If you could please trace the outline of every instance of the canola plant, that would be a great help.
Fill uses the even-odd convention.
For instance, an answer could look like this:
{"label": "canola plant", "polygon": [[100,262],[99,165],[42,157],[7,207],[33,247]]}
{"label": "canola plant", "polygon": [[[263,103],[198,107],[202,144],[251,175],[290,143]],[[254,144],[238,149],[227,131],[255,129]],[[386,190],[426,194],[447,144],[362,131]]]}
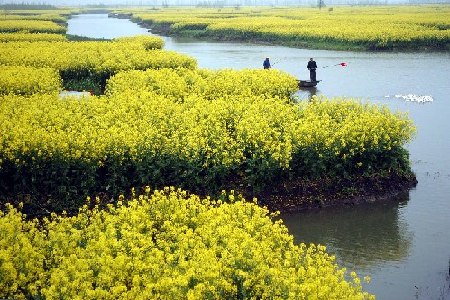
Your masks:
{"label": "canola plant", "polygon": [[223,8],[170,8],[155,10],[126,9],[125,11],[132,14],[132,20],[145,23],[152,28],[169,34],[195,36],[224,40],[237,40],[263,42],[301,47],[309,47],[323,49],[380,50],[448,50],[450,41],[450,8],[445,5],[429,6],[349,7],[341,6],[321,10],[301,7],[287,7]]}
{"label": "canola plant", "polygon": [[[46,17],[13,15],[20,19],[14,29],[8,20],[0,24],[0,185],[0,297],[19,299],[183,299],[374,299],[373,295],[363,291],[361,279],[354,273],[339,267],[322,245],[295,245],[285,226],[265,207],[244,200],[229,188],[256,191],[297,180],[381,175],[386,177],[411,173],[407,152],[403,147],[414,135],[415,127],[406,115],[392,112],[386,108],[350,99],[315,98],[312,102],[296,102],[290,97],[298,89],[296,78],[278,70],[199,70],[194,59],[177,53],[163,50],[163,40],[144,36],[121,38],[113,41],[75,42],[62,39],[47,22],[60,23],[60,19],[51,12]],[[91,81],[103,85],[104,95],[60,98],[59,92],[75,79],[84,87]],[[118,196],[134,187],[142,191],[128,196]],[[48,213],[38,221],[25,214]],[[160,188],[152,192],[147,185]],[[196,196],[193,192],[213,196]],[[88,195],[100,195],[87,200]]]}
{"label": "canola plant", "polygon": [[172,188],[151,192],[148,187],[144,194],[126,199],[122,197],[116,206],[110,205],[103,209],[82,207],[77,215],[72,217],[52,215],[39,223],[35,220],[26,220],[21,212],[9,205],[6,212],[0,212],[0,295],[5,298],[24,299],[239,299],[374,299],[373,295],[363,291],[361,280],[356,274],[338,266],[334,257],[327,254],[324,246],[317,245],[294,244],[293,238],[281,221],[274,221],[274,215],[256,204],[243,201],[231,193],[218,199],[203,198]]}

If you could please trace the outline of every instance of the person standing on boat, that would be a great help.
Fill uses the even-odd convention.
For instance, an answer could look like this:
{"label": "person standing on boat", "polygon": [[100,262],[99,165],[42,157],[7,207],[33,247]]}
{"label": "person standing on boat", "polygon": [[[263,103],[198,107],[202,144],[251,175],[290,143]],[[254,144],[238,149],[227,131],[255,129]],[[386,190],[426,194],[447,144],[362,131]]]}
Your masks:
{"label": "person standing on boat", "polygon": [[313,82],[317,81],[316,80],[316,73],[317,65],[313,58],[310,58],[309,63],[308,61],[307,67],[310,72],[310,80]]}
{"label": "person standing on boat", "polygon": [[264,61],[263,63],[263,67],[264,69],[268,69],[272,67],[271,66],[268,56]]}

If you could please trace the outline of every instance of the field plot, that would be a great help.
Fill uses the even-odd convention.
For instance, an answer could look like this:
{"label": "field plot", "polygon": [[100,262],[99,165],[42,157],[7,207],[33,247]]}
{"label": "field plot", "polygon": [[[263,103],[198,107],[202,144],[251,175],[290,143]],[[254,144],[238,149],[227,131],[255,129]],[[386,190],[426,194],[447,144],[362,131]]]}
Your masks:
{"label": "field plot", "polygon": [[259,42],[298,47],[306,47],[324,49],[377,50],[449,50],[450,36],[450,9],[447,5],[437,6],[367,7],[340,7],[319,9],[305,8],[269,8],[265,7],[255,8],[202,8],[171,8],[156,10],[125,10],[132,13],[132,19],[148,25],[153,31],[171,35],[191,36],[222,40],[235,40],[251,42]]}
{"label": "field plot", "polygon": [[[13,66],[3,67],[4,73],[10,75],[4,85],[0,103],[1,111],[1,173],[3,194],[8,197],[15,195],[32,205],[52,210],[76,210],[83,202],[83,197],[97,193],[112,196],[131,189],[149,185],[160,187],[171,185],[178,186],[203,195],[216,195],[223,189],[235,189],[251,197],[260,195],[279,186],[324,180],[334,185],[340,179],[351,181],[360,178],[389,179],[394,176],[409,180],[412,176],[406,151],[402,146],[412,137],[414,127],[405,115],[392,113],[385,108],[343,99],[321,99],[308,103],[293,103],[289,97],[297,88],[296,79],[287,74],[276,70],[207,71],[195,68],[195,60],[164,50],[143,50],[142,43],[110,42],[45,42],[46,51],[34,51],[30,44],[12,42],[1,45],[0,61]],[[82,76],[81,84],[103,80],[106,94],[102,96],[61,100],[53,91],[57,91],[60,80],[57,72],[50,72],[47,78],[21,77],[19,71],[32,73],[40,71],[22,64],[58,69],[63,81]],[[42,84],[47,79],[49,90],[37,93],[34,88]],[[307,198],[308,205],[324,205],[323,200]],[[79,55],[71,57],[74,48]],[[34,42],[41,47],[43,42]]]}
{"label": "field plot", "polygon": [[[4,132],[1,136],[1,177],[3,198],[16,197],[17,201],[24,200],[33,208],[76,211],[87,195],[101,194],[108,199],[131,189],[149,185],[156,187],[178,186],[203,195],[218,195],[222,189],[235,189],[249,197],[262,196],[267,205],[281,209],[285,203],[274,203],[269,191],[284,194],[301,193],[298,201],[289,207],[328,205],[319,194],[335,186],[343,187],[334,191],[338,199],[369,191],[358,186],[376,180],[381,187],[394,177],[399,184],[414,182],[404,144],[413,136],[414,128],[406,116],[391,112],[385,108],[343,99],[316,99],[309,103],[294,103],[290,97],[297,89],[296,78],[276,70],[226,70],[214,71],[197,69],[195,59],[174,52],[162,50],[164,42],[158,37],[137,36],[116,39],[112,41],[68,41],[38,40],[19,41],[13,38],[0,44],[0,63],[3,77],[0,83],[2,115],[0,121]],[[4,29],[12,36],[47,34],[48,22],[58,26],[58,15],[54,14],[19,21],[15,28]],[[99,97],[63,98],[57,97],[62,89],[89,91]],[[259,13],[264,18],[274,11],[267,9]],[[220,12],[220,18],[231,17],[228,12]],[[310,187],[323,186],[311,195]],[[216,12],[205,10],[204,17],[211,16]],[[36,28],[29,32],[21,32],[23,27]],[[239,18],[248,14],[246,10],[238,12]],[[291,18],[295,19],[296,12],[291,12]]]}
{"label": "field plot", "polygon": [[196,196],[187,196],[186,192],[169,188],[152,192],[147,188],[145,194],[129,199],[122,198],[116,207],[110,205],[104,209],[83,207],[75,217],[55,216],[39,224],[35,221],[26,221],[21,213],[9,206],[6,213],[0,212],[0,247],[3,259],[0,270],[0,296],[17,299],[130,299],[248,299],[252,298],[349,299],[374,299],[374,296],[362,290],[361,279],[353,272],[348,272],[336,264],[334,257],[327,254],[324,245],[295,245],[285,226],[280,221],[274,222],[273,217],[267,210],[256,205],[236,198],[234,194],[222,195],[221,200],[201,199]]}
{"label": "field plot", "polygon": [[[338,199],[372,191],[366,191],[367,182],[376,181],[380,187],[393,178],[399,184],[414,182],[404,144],[413,136],[414,128],[406,116],[391,112],[385,108],[343,99],[318,99],[309,103],[294,103],[290,97],[298,89],[295,77],[277,70],[224,70],[214,71],[197,69],[195,59],[174,52],[162,50],[163,40],[148,36],[136,36],[107,41],[18,41],[13,38],[0,44],[0,61],[3,76],[0,84],[2,113],[0,119],[2,130],[0,156],[0,170],[3,200],[12,197],[26,202],[31,211],[77,211],[86,196],[102,195],[103,202],[133,188],[177,186],[202,195],[218,195],[222,189],[234,189],[249,197],[259,196],[271,208],[332,205],[335,199],[324,199],[320,194],[331,188]],[[90,91],[98,97],[58,97],[62,89]],[[285,203],[287,199],[276,201],[282,193],[294,198],[300,195],[294,203]],[[41,20],[23,20],[39,28]],[[42,34],[19,32],[17,36]],[[276,191],[277,197],[273,198],[269,191]]]}
{"label": "field plot", "polygon": [[45,68],[49,67],[58,70],[66,89],[80,89],[93,90],[99,95],[104,89],[108,78],[120,70],[179,67],[192,68],[196,67],[196,61],[189,57],[174,52],[161,50],[164,42],[158,38],[141,36],[131,39],[126,38],[118,39],[113,42],[95,42],[45,41],[21,42],[11,41],[0,44],[0,64],[7,66],[19,66]]}

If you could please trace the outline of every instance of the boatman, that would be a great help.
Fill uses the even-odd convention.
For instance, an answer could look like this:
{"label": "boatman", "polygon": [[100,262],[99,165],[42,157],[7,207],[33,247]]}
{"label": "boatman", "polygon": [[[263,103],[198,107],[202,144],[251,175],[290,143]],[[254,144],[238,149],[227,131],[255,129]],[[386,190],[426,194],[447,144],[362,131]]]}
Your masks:
{"label": "boatman", "polygon": [[309,63],[308,61],[307,67],[310,72],[310,78],[311,82],[315,82],[316,80],[316,73],[317,65],[313,58],[310,58]]}
{"label": "boatman", "polygon": [[263,63],[263,67],[264,69],[268,69],[271,68],[271,65],[268,57],[267,56]]}

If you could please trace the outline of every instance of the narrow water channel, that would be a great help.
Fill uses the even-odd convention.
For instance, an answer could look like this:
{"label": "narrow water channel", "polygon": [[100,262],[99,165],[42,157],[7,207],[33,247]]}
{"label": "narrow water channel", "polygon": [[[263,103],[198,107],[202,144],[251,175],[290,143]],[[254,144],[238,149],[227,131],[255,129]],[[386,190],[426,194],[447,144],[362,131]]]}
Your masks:
{"label": "narrow water channel", "polygon": [[[327,246],[329,252],[335,254],[339,264],[357,272],[361,276],[370,275],[373,281],[364,287],[380,299],[450,299],[450,86],[450,53],[385,53],[312,50],[238,43],[223,43],[176,39],[163,36],[166,43],[165,49],[177,51],[196,58],[200,68],[223,69],[262,68],[263,58],[270,57],[273,67],[287,72],[301,79],[308,78],[306,63],[310,57],[314,57],[319,67],[317,77],[322,80],[316,88],[298,92],[299,100],[307,99],[313,95],[332,97],[349,97],[388,106],[393,110],[407,112],[417,126],[417,136],[407,147],[419,183],[415,189],[382,202],[351,207],[334,208],[295,214],[284,214],[282,218],[297,242],[319,243]],[[128,20],[109,18],[105,15],[77,15],[68,21],[68,33],[78,35],[100,38],[111,38],[151,33]],[[337,66],[340,62],[347,62],[347,67]]]}

